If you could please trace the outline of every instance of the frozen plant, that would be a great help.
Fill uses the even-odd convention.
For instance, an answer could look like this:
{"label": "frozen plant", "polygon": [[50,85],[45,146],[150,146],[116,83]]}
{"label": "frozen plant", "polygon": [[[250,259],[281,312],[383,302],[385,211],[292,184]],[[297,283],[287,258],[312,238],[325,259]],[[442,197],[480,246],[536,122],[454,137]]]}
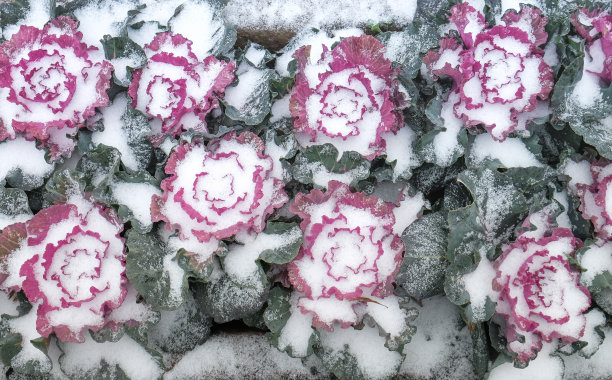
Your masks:
{"label": "frozen plant", "polygon": [[77,30],[78,23],[69,17],[61,16],[52,20],[41,29],[24,25],[10,39],[0,45],[0,127],[0,140],[13,139],[20,133],[30,140],[36,139],[44,142],[50,150],[51,158],[57,158],[61,155],[70,155],[75,145],[74,141],[66,136],[74,136],[87,119],[95,113],[95,108],[109,105],[109,99],[106,91],[110,86],[112,64],[104,60],[102,52],[95,47],[89,46],[82,42],[82,33]]}
{"label": "frozen plant", "polygon": [[[504,247],[502,255],[493,263],[497,272],[493,282],[493,289],[500,293],[495,312],[505,318],[505,333],[508,343],[507,348],[523,366],[542,349],[543,342],[550,342],[554,339],[561,339],[563,345],[578,341],[584,335],[586,320],[584,314],[590,306],[590,294],[587,288],[578,284],[579,272],[571,268],[569,260],[583,243],[567,228],[552,227],[549,215],[541,214],[528,217],[523,224],[525,230],[519,234],[515,242]],[[530,226],[536,226],[536,231],[529,231]]]}
{"label": "frozen plant", "polygon": [[312,323],[314,327],[322,327],[332,330],[335,322],[339,322],[343,329],[360,322],[360,318],[353,308],[359,304],[371,300],[370,297],[383,298],[392,294],[394,289],[393,282],[402,260],[404,245],[398,234],[394,232],[395,217],[393,204],[384,202],[376,197],[350,191],[349,187],[341,182],[330,181],[324,194],[321,190],[313,190],[308,194],[299,193],[289,209],[303,219],[300,225],[304,233],[304,241],[296,259],[289,264],[289,280],[296,290],[304,294],[298,301],[297,305],[303,313],[310,313],[314,316]]}
{"label": "frozen plant", "polygon": [[612,15],[602,9],[590,10],[582,8],[572,15],[572,23],[578,32],[587,42],[588,52],[593,62],[589,65],[591,69],[590,72],[597,75],[608,82],[612,81]]}
{"label": "frozen plant", "polygon": [[1,256],[0,275],[3,280],[1,287],[5,290],[17,290],[22,289],[30,302],[38,303],[36,329],[41,336],[48,337],[53,331],[61,341],[83,342],[85,330],[99,331],[107,324],[106,316],[122,304],[127,294],[125,271],[125,249],[124,240],[120,235],[124,227],[114,210],[84,199],[77,199],[74,203],[60,204],[43,209],[27,222],[14,224],[5,228],[0,235]]}
{"label": "frozen plant", "polygon": [[306,146],[331,143],[342,153],[349,150],[357,152],[369,160],[385,152],[385,142],[382,136],[385,132],[395,132],[404,125],[401,110],[404,105],[404,96],[399,90],[399,83],[396,72],[391,66],[391,62],[384,57],[385,48],[382,43],[372,36],[363,35],[358,37],[347,37],[331,50],[324,45],[321,57],[310,57],[311,46],[303,46],[292,55],[297,61],[296,84],[290,100],[291,115],[295,118],[294,125],[299,143]]}
{"label": "frozen plant", "polygon": [[213,56],[207,56],[201,63],[192,51],[192,42],[180,35],[167,32],[156,35],[151,42],[143,47],[148,60],[145,67],[134,71],[128,93],[132,99],[132,106],[152,119],[151,123],[153,130],[151,140],[156,146],[167,136],[177,137],[184,130],[207,132],[205,117],[213,109],[218,106],[217,96],[221,96],[234,77],[234,63],[222,61]]}
{"label": "frozen plant", "polygon": [[451,36],[441,39],[439,51],[430,51],[423,60],[430,72],[437,77],[447,76],[453,79],[454,86],[449,97],[454,95],[457,100],[453,105],[454,114],[463,120],[466,126],[473,127],[482,124],[496,141],[504,141],[510,132],[526,130],[528,121],[535,118],[524,114],[537,110],[538,100],[546,100],[551,92],[554,82],[551,68],[543,60],[544,51],[540,48],[547,40],[547,34],[544,29],[546,21],[539,10],[529,7],[522,7],[518,14],[513,11],[507,12],[503,18],[504,25],[499,25],[489,28],[483,15],[466,2],[452,7],[449,19],[461,37],[462,44]]}
{"label": "frozen plant", "polygon": [[275,162],[268,155],[264,154],[264,142],[252,132],[244,132],[239,135],[232,131],[219,139],[211,141],[206,147],[200,142],[184,143],[173,150],[164,171],[171,176],[161,182],[162,196],[153,195],[151,207],[153,221],[165,221],[169,231],[178,228],[181,239],[194,237],[202,243],[230,237],[239,232],[251,229],[259,233],[265,228],[265,217],[289,200],[284,191],[284,180],[273,175]]}

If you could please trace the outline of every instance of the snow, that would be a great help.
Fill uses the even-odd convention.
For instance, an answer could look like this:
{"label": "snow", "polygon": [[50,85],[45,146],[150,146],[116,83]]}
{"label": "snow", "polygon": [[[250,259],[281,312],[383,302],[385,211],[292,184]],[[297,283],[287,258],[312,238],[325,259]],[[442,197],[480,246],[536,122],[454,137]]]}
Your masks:
{"label": "snow", "polygon": [[[180,34],[184,37],[192,41],[192,48],[197,57],[201,60],[207,56],[213,54],[216,46],[222,37],[225,27],[221,19],[216,16],[216,9],[208,2],[184,2],[182,5],[182,10],[169,21],[168,25],[174,34]],[[152,19],[156,21],[162,19]]]}
{"label": "snow", "polygon": [[138,5],[138,0],[108,0],[104,1],[94,1],[78,9],[74,12],[74,16],[80,21],[79,30],[83,35],[83,43],[103,49],[100,41],[106,35],[113,37],[117,37],[121,35],[122,30],[125,26],[128,16],[128,11],[136,9]]}
{"label": "snow", "polygon": [[50,18],[51,14],[52,4],[54,4],[54,0],[38,0],[30,2],[29,12],[26,13],[25,17],[16,24],[12,25],[8,25],[1,30],[4,39],[9,40],[19,29],[21,24],[42,28]]}
{"label": "snow", "polygon": [[363,30],[355,28],[347,28],[329,32],[307,29],[300,32],[281,50],[279,55],[276,59],[275,67],[278,73],[283,76],[289,76],[288,66],[289,62],[293,60],[293,53],[302,46],[311,45],[310,55],[314,61],[320,59],[323,49],[323,45],[330,47],[335,43],[346,37],[363,35]]}
{"label": "snow", "polygon": [[411,378],[432,378],[444,380],[453,379],[468,379],[475,378],[471,362],[472,344],[469,331],[461,319],[458,307],[449,302],[444,296],[436,296],[422,300],[423,307],[418,307],[418,317],[413,323],[416,327],[416,332],[409,343],[404,346],[403,353],[407,356],[400,369],[400,376]]}
{"label": "snow", "polygon": [[19,305],[18,300],[14,297],[9,297],[9,294],[4,292],[0,292],[0,315],[4,315],[4,314],[12,316],[17,316],[19,313],[17,309]]}
{"label": "snow", "polygon": [[121,160],[126,167],[131,170],[136,170],[141,169],[143,164],[134,148],[130,146],[130,137],[139,135],[143,136],[149,131],[144,128],[137,125],[133,120],[126,116],[126,107],[128,107],[128,98],[125,92],[117,95],[110,106],[102,108],[101,112],[103,120],[104,130],[100,131],[95,131],[92,135],[92,141],[96,146],[102,144],[116,148],[121,154]]}
{"label": "snow", "polygon": [[311,378],[316,378],[309,368],[306,368],[298,358],[292,358],[274,348],[263,334],[235,334],[221,333],[211,337],[204,343],[188,353],[163,377],[168,380],[177,379],[185,380],[206,378],[243,379],[248,374],[262,378],[282,378],[286,379]]}
{"label": "snow", "polygon": [[223,261],[223,266],[227,274],[234,279],[240,282],[245,283],[256,282],[259,273],[256,261],[262,252],[269,249],[272,250],[281,248],[288,245],[295,244],[302,236],[301,228],[295,226],[284,234],[269,234],[263,233],[257,234],[253,233],[249,235],[246,233],[236,234],[236,241],[242,244],[233,244],[228,246],[229,251]]}
{"label": "snow", "polygon": [[563,163],[561,167],[562,172],[570,178],[568,185],[569,189],[574,193],[577,193],[578,190],[577,185],[582,184],[589,186],[593,184],[594,180],[590,170],[590,163],[585,160],[576,162],[570,159],[566,159]]}
{"label": "snow", "polygon": [[402,195],[404,199],[400,201],[398,206],[393,209],[393,213],[395,218],[395,222],[393,226],[393,234],[401,235],[403,231],[419,217],[425,205],[425,200],[422,193],[420,192],[413,196],[409,195],[408,189],[403,189]]}
{"label": "snow", "polygon": [[258,69],[243,61],[239,66],[236,72],[238,79],[238,84],[234,86],[228,86],[225,91],[224,102],[238,110],[248,109],[249,104],[247,104],[247,101],[252,102],[252,97],[255,91],[260,87],[262,82],[267,81],[269,77],[267,70],[263,69]]}
{"label": "snow", "polygon": [[290,301],[291,307],[289,311],[291,314],[285,325],[280,332],[278,340],[278,348],[282,351],[291,348],[293,357],[306,357],[310,339],[314,332],[312,325],[312,321],[313,315],[310,313],[303,313],[297,306],[299,298],[303,297],[303,295],[295,290],[291,295]]}
{"label": "snow", "polygon": [[11,331],[20,334],[22,338],[22,350],[15,356],[11,360],[11,367],[22,367],[30,361],[35,362],[39,365],[42,371],[49,371],[52,365],[50,361],[42,351],[33,345],[30,341],[40,338],[40,334],[36,329],[37,312],[39,304],[35,304],[29,312],[23,316],[8,321]]}
{"label": "snow", "polygon": [[417,0],[383,0],[376,2],[364,0],[353,1],[349,0],[338,0],[334,2],[328,2],[321,0],[306,0],[300,1],[268,0],[265,7],[257,0],[242,0],[240,1],[230,1],[225,9],[224,14],[228,22],[241,28],[264,29],[276,29],[297,31],[309,28],[318,28],[333,27],[339,24],[348,27],[355,27],[373,23],[393,21],[396,25],[405,25],[411,22],[414,16],[417,5]]}
{"label": "snow", "polygon": [[[0,178],[5,180],[7,176],[11,175],[18,171],[21,172],[28,187],[32,188],[37,187],[43,184],[45,178],[50,175],[54,168],[54,164],[49,164],[45,159],[45,151],[37,149],[35,141],[28,141],[22,137],[18,137],[13,140],[8,140],[0,144]],[[27,160],[22,159],[27,156]]]}
{"label": "snow", "polygon": [[478,265],[474,271],[463,276],[461,280],[463,282],[465,289],[469,294],[470,298],[470,302],[474,319],[480,321],[484,321],[486,316],[485,305],[487,297],[493,301],[497,298],[495,293],[492,288],[492,282],[496,275],[496,271],[486,256],[482,256]]}
{"label": "snow", "polygon": [[434,138],[433,144],[429,147],[425,153],[433,156],[433,162],[442,167],[446,167],[452,165],[452,159],[455,154],[460,154],[464,152],[464,148],[458,143],[458,135],[464,127],[462,121],[456,117],[453,111],[453,105],[459,101],[459,94],[454,92],[449,95],[448,100],[442,106],[441,117],[444,121],[444,129],[439,132]]}
{"label": "snow", "polygon": [[577,354],[572,355],[564,358],[565,366],[565,379],[579,380],[602,379],[608,378],[612,372],[612,362],[610,358],[612,354],[612,327],[605,326],[601,328],[606,337],[603,341],[594,355],[587,359]]}
{"label": "snow", "polygon": [[585,271],[581,273],[580,280],[581,284],[588,287],[591,286],[593,281],[596,276],[605,272],[608,272],[612,274],[612,241],[607,242],[597,242],[588,247],[579,257],[581,267],[585,269]]}
{"label": "snow", "polygon": [[507,138],[502,142],[495,141],[489,134],[481,134],[475,137],[474,142],[469,151],[469,158],[474,161],[474,165],[480,165],[486,160],[491,160],[496,159],[501,163],[503,167],[509,168],[522,167],[540,167],[544,166],[526,146],[520,138]]}
{"label": "snow", "polygon": [[96,370],[100,370],[101,360],[112,366],[118,365],[129,378],[135,380],[146,380],[155,379],[161,377],[163,370],[157,363],[155,359],[139,344],[127,335],[123,335],[123,337],[114,343],[109,342],[97,343],[86,333],[84,343],[61,343],[60,346],[64,354],[60,358],[60,363],[63,371],[70,376],[77,377],[87,374],[93,376]]}
{"label": "snow", "polygon": [[386,338],[379,336],[378,328],[365,326],[362,330],[357,330],[353,328],[342,329],[337,326],[332,333],[325,330],[320,330],[321,343],[326,350],[328,349],[332,351],[331,356],[340,355],[340,351],[347,350],[349,354],[356,358],[358,368],[366,379],[382,379],[390,377],[395,373],[395,369],[400,366],[403,359],[402,355],[396,351],[390,351],[384,346]]}
{"label": "snow", "polygon": [[386,158],[387,162],[395,162],[393,170],[393,180],[395,181],[401,176],[406,177],[410,177],[412,168],[418,167],[421,163],[420,157],[416,153],[413,148],[413,144],[417,138],[416,134],[407,124],[396,133],[389,133],[382,135],[386,143]]}
{"label": "snow", "polygon": [[291,118],[291,115],[289,107],[291,95],[290,92],[281,98],[274,101],[272,105],[271,111],[270,124],[280,120],[284,118]]}
{"label": "snow", "polygon": [[127,207],[133,214],[136,219],[144,226],[148,226],[152,225],[151,215],[150,211],[151,201],[153,195],[161,196],[162,192],[158,187],[149,183],[133,183],[116,181],[112,183],[111,186],[112,195],[116,202]]}
{"label": "snow", "polygon": [[[564,370],[564,361],[558,356],[554,354],[557,344],[544,342],[542,349],[538,354],[537,358],[531,361],[527,367],[523,369],[515,367],[510,361],[492,369],[489,375],[489,380],[506,380],[527,379],[550,380],[559,380],[563,378]],[[573,377],[565,377],[570,380]]]}

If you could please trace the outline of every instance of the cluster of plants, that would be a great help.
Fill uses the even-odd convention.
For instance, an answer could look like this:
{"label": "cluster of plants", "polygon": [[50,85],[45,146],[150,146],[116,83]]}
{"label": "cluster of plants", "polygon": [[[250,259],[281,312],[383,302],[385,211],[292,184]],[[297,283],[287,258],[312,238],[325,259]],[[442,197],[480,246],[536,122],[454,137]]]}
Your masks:
{"label": "cluster of plants", "polygon": [[[206,341],[213,329],[229,322],[264,331],[273,346],[296,359],[316,355],[328,372],[340,378],[388,378],[397,374],[416,329],[414,323],[423,299],[442,295],[456,305],[472,337],[474,374],[493,377],[509,367],[525,368],[540,355],[591,357],[597,353],[612,312],[612,195],[612,50],[612,8],[605,4],[547,0],[505,11],[500,1],[486,1],[480,10],[466,2],[420,2],[413,22],[400,30],[389,23],[336,31],[302,30],[279,52],[253,42],[237,45],[237,29],[223,20],[223,3],[191,1],[92,0],[63,3],[15,1],[0,4],[0,289],[0,358],[12,376],[160,378],[182,355]],[[136,358],[136,370],[116,358],[123,352]],[[102,353],[82,359],[85,351]]]}

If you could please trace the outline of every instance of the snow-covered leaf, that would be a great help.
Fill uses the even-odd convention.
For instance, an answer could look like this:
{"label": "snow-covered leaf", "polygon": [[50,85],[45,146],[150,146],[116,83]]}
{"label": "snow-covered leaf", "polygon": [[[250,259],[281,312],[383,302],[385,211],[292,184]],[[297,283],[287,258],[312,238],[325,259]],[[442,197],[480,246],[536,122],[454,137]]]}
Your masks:
{"label": "snow-covered leaf", "polygon": [[311,146],[298,153],[292,168],[293,178],[302,183],[307,184],[313,184],[318,188],[326,188],[329,181],[334,180],[353,186],[359,181],[365,179],[369,176],[370,162],[362,157],[358,152],[344,152],[340,158],[338,150],[333,145],[329,144]]}
{"label": "snow-covered leaf", "polygon": [[142,234],[133,229],[128,232],[126,243],[128,248],[126,268],[126,275],[138,292],[150,304],[162,310],[174,310],[184,303],[188,293],[187,270],[177,258],[177,251],[170,248],[161,233],[155,230],[148,234]]}

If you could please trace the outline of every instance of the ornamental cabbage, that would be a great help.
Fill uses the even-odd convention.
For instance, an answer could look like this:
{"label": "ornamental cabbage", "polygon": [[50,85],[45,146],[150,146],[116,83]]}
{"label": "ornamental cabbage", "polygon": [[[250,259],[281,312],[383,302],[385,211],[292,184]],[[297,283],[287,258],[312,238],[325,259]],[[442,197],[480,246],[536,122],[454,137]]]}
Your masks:
{"label": "ornamental cabbage", "polygon": [[392,294],[394,277],[401,263],[404,246],[400,237],[394,232],[395,216],[393,212],[394,205],[380,200],[374,196],[367,196],[363,193],[352,193],[347,185],[336,181],[330,181],[325,194],[319,190],[313,190],[308,194],[299,193],[290,207],[291,211],[302,218],[300,226],[304,233],[304,241],[297,258],[288,265],[289,280],[296,290],[305,294],[298,301],[298,306],[302,312],[313,314],[313,326],[332,330],[335,320],[344,328],[358,323],[360,318],[354,310],[355,306],[371,297],[382,298]]}
{"label": "ornamental cabbage", "polygon": [[176,148],[170,156],[164,170],[171,176],[162,181],[161,186],[163,192],[162,196],[154,195],[151,206],[152,220],[166,222],[166,228],[170,230],[178,229],[181,239],[188,239],[193,235],[200,242],[228,238],[237,233],[251,229],[259,233],[265,228],[265,217],[289,200],[284,189],[284,181],[274,176],[273,166],[278,163],[264,153],[264,143],[259,137],[251,132],[244,132],[237,137],[234,131],[219,139],[211,141],[206,148],[201,142],[184,143]]}
{"label": "ornamental cabbage", "polygon": [[65,15],[50,21],[42,30],[34,27],[22,25],[17,33],[0,45],[0,136],[0,140],[14,139],[19,132],[30,140],[36,139],[45,143],[50,149],[51,157],[56,158],[63,154],[70,155],[76,143],[66,135],[74,136],[87,119],[96,113],[94,108],[109,105],[109,99],[106,91],[110,86],[111,73],[113,66],[107,61],[103,60],[103,53],[96,48],[82,43],[82,33],[77,30],[78,23]]}
{"label": "ornamental cabbage", "polygon": [[[493,289],[500,293],[495,312],[504,317],[508,350],[515,354],[519,362],[525,363],[534,358],[542,346],[543,341],[550,342],[559,337],[564,345],[577,341],[584,335],[586,319],[583,313],[590,307],[590,294],[585,287],[578,285],[579,272],[570,267],[569,259],[582,244],[568,228],[556,228],[542,228],[538,231],[526,231],[520,233],[515,242],[505,247],[503,253],[493,264],[497,272],[493,282]],[[527,230],[532,225],[537,225],[537,221],[532,221],[528,218],[522,226]]]}
{"label": "ornamental cabbage", "polygon": [[83,330],[99,331],[107,324],[106,316],[123,303],[127,293],[125,271],[125,249],[124,240],[120,235],[124,227],[114,210],[83,200],[75,204],[55,205],[40,211],[29,221],[8,226],[0,233],[0,243],[2,258],[0,265],[3,290],[23,290],[31,303],[39,303],[37,311],[36,330],[45,337],[54,332],[61,341],[84,342]]}
{"label": "ornamental cabbage", "polygon": [[509,11],[502,19],[505,25],[499,25],[489,28],[482,14],[466,3],[454,5],[449,18],[459,32],[463,44],[448,36],[441,40],[439,51],[429,51],[422,61],[435,76],[450,76],[454,82],[454,88],[450,95],[459,94],[458,100],[453,106],[454,114],[463,120],[467,127],[483,125],[495,140],[502,141],[512,132],[526,130],[528,121],[539,116],[528,114],[535,111],[538,104],[538,99],[546,100],[552,90],[554,81],[551,68],[543,61],[544,51],[539,47],[547,41],[547,35],[544,29],[546,21],[539,10],[524,6],[519,14]]}
{"label": "ornamental cabbage", "polygon": [[608,82],[612,82],[612,15],[607,12],[600,9],[589,11],[588,9],[582,8],[576,13],[572,15],[572,23],[580,35],[587,41],[588,53],[593,62],[589,65],[591,68],[590,72],[597,75]]}
{"label": "ornamental cabbage", "polygon": [[150,117],[153,130],[151,141],[156,145],[162,142],[165,136],[177,136],[184,130],[193,130],[207,132],[205,116],[218,105],[217,95],[222,95],[226,88],[234,79],[234,63],[221,61],[213,56],[208,56],[201,63],[191,49],[192,42],[179,35],[167,32],[156,35],[152,41],[143,48],[147,57],[146,66],[133,72],[128,92],[132,99],[132,106]]}
{"label": "ornamental cabbage", "polygon": [[290,108],[294,121],[294,126],[299,143],[306,146],[331,143],[342,153],[349,150],[356,151],[369,160],[383,153],[385,149],[385,142],[382,136],[385,132],[396,132],[403,124],[403,117],[399,108],[403,106],[403,96],[399,91],[399,82],[389,60],[384,57],[384,45],[372,36],[363,35],[358,37],[350,37],[343,39],[331,52],[325,45],[319,61],[310,56],[310,46],[305,46],[297,50],[293,55],[297,61],[298,69],[295,88],[290,100]]}

